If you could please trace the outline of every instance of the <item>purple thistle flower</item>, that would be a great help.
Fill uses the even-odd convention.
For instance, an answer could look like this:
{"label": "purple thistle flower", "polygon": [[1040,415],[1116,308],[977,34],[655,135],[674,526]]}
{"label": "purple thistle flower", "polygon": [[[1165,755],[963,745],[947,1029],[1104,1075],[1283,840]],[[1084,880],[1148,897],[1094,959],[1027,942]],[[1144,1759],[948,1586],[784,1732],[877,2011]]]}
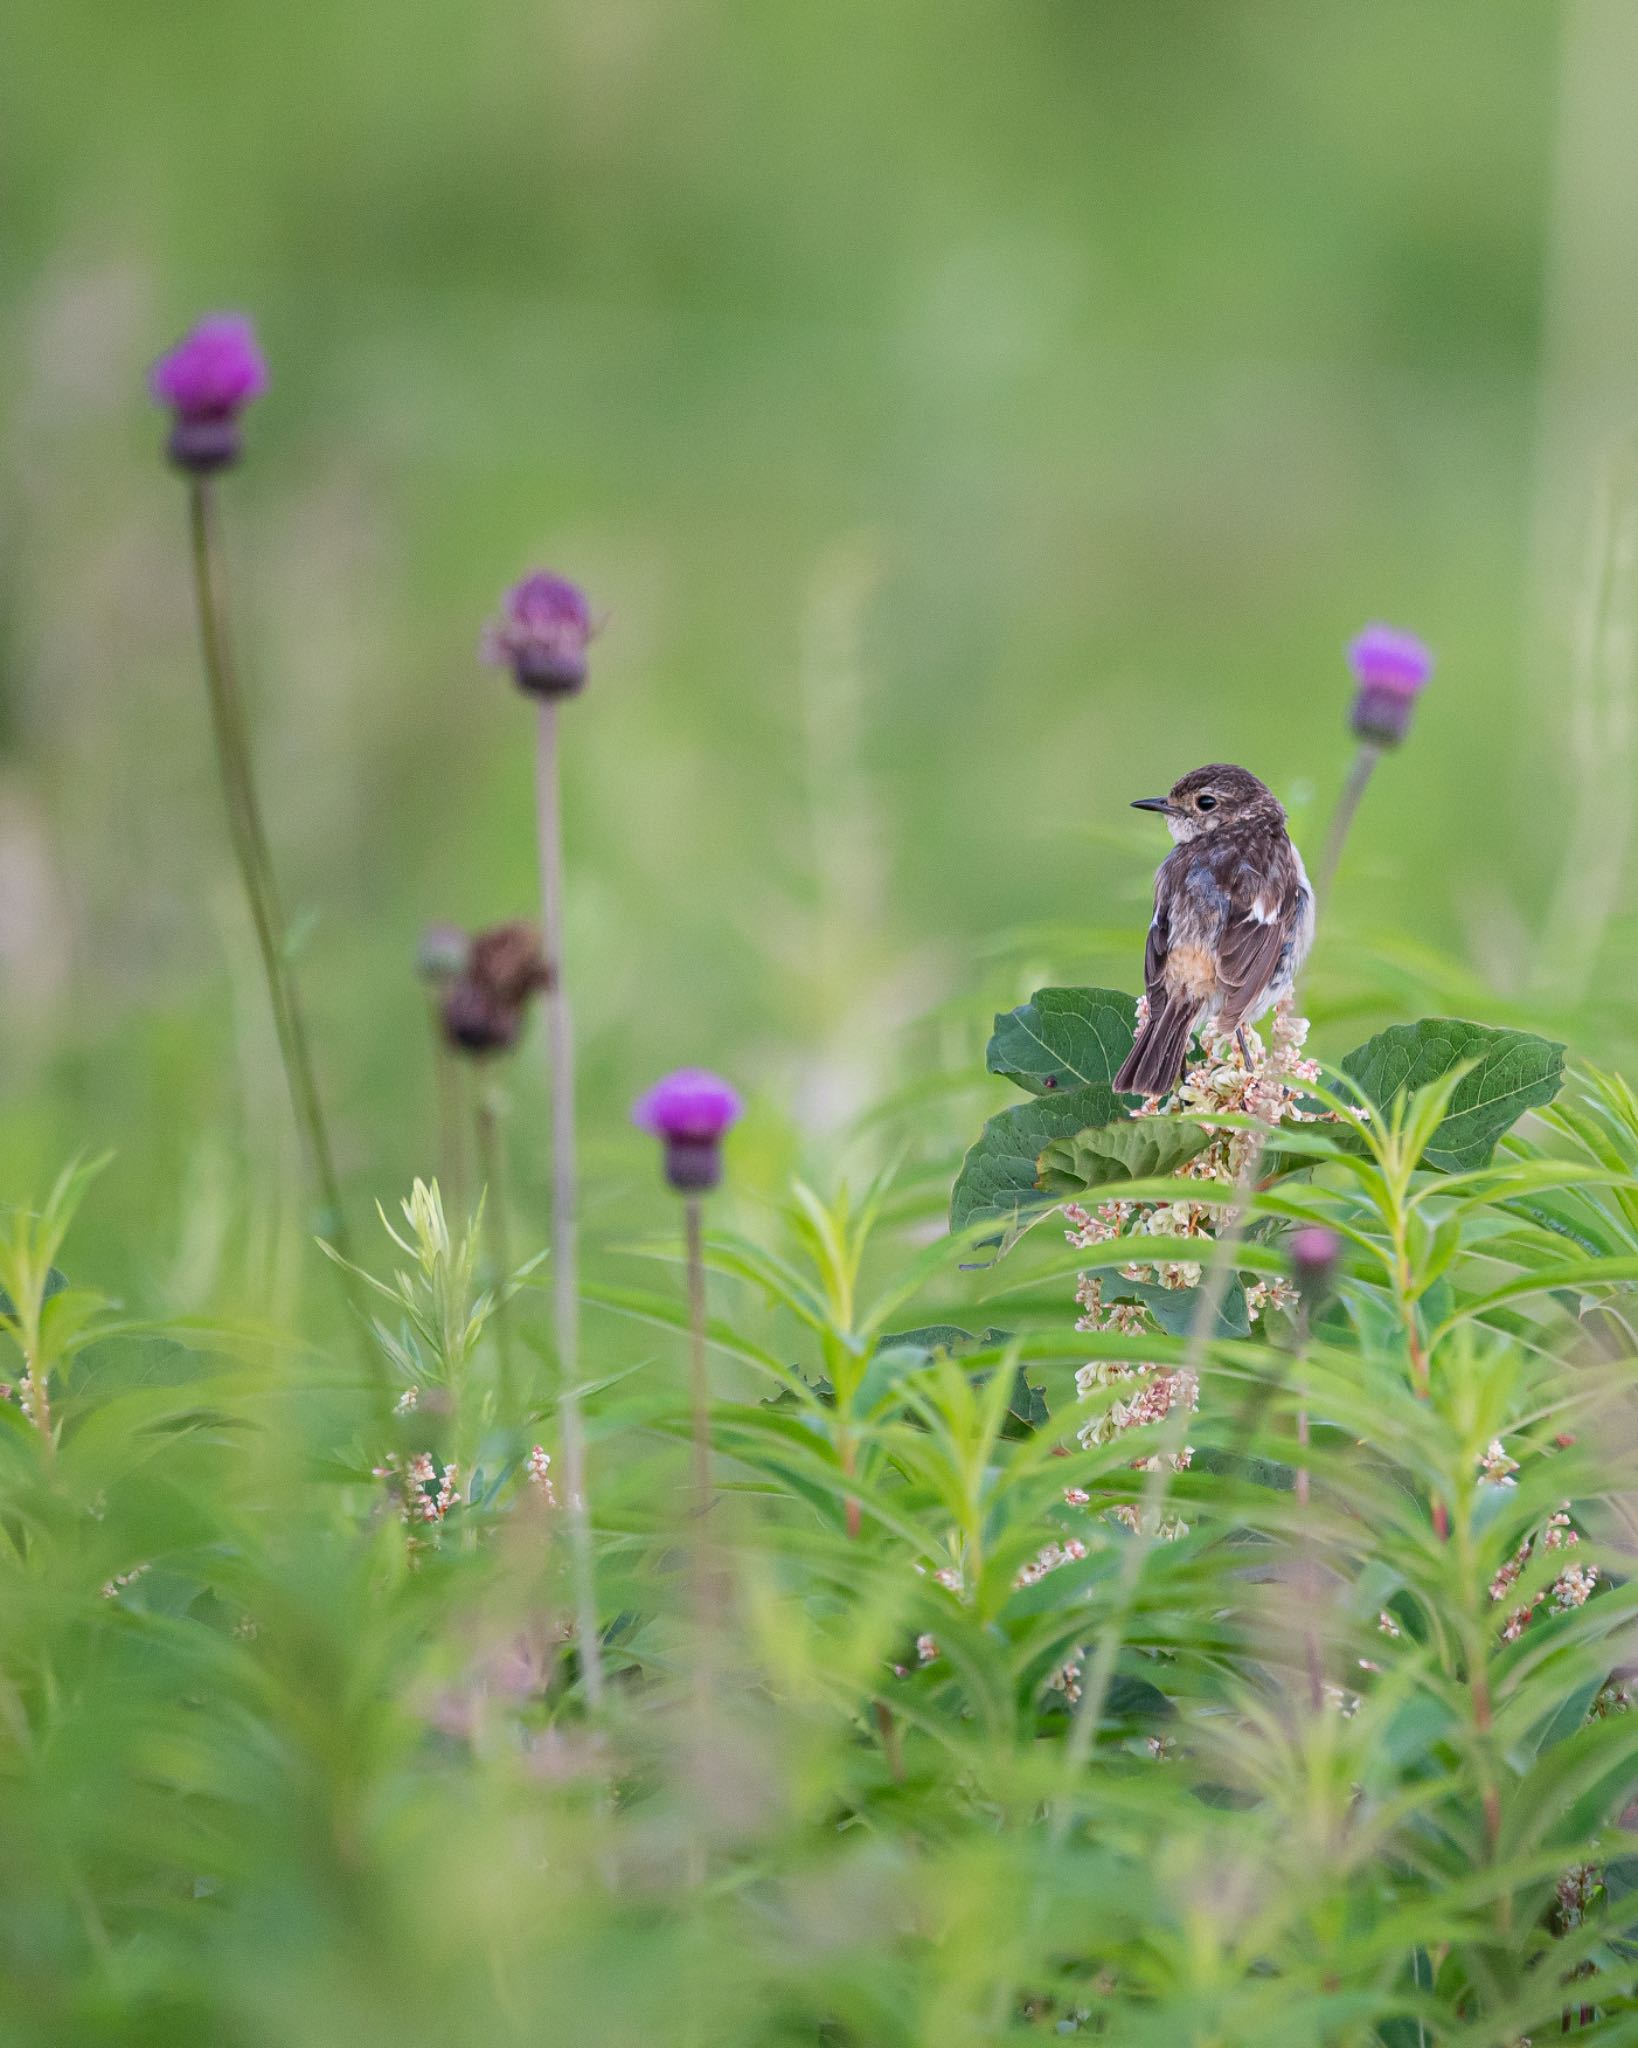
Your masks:
{"label": "purple thistle flower", "polygon": [[1434,664],[1430,650],[1415,636],[1379,623],[1367,626],[1348,647],[1348,658],[1358,683],[1351,719],[1352,730],[1357,737],[1386,746],[1396,745],[1405,737],[1417,697],[1431,676]]}
{"label": "purple thistle flower", "polygon": [[167,450],[175,466],[200,475],[234,464],[240,453],[239,416],[245,406],[265,393],[268,381],[266,365],[247,316],[223,313],[207,316],[151,368],[150,389],[157,403],[171,407],[175,415]]}
{"label": "purple thistle flower", "polygon": [[1304,1225],[1293,1233],[1286,1246],[1295,1282],[1306,1304],[1312,1306],[1331,1291],[1342,1254],[1342,1240],[1335,1231],[1324,1225]]}
{"label": "purple thistle flower", "polygon": [[577,694],[587,678],[587,648],[595,628],[587,598],[578,586],[545,570],[527,576],[507,593],[501,617],[486,628],[482,645],[483,659],[496,666],[510,667],[519,686],[529,692],[551,697]]}
{"label": "purple thistle flower", "polygon": [[721,1179],[721,1139],[743,1111],[737,1092],[721,1078],[705,1070],[684,1069],[663,1078],[634,1105],[631,1118],[637,1126],[661,1138],[665,1146],[665,1169],[669,1184],[680,1192],[695,1193],[713,1189]]}

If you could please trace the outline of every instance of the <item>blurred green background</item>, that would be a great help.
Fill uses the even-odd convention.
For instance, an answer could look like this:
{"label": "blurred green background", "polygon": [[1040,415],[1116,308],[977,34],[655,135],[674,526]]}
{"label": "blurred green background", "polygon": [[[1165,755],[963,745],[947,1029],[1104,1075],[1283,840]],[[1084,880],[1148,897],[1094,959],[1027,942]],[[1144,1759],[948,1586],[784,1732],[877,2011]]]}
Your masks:
{"label": "blurred green background", "polygon": [[[1047,978],[1136,981],[1156,832],[1124,805],[1209,758],[1241,759],[1277,785],[1312,851],[1349,758],[1343,643],[1373,616],[1420,631],[1440,656],[1410,744],[1377,775],[1314,973],[1322,1051],[1362,1036],[1340,1005],[1568,1018],[1586,1051],[1625,1058],[1637,985],[1622,864],[1632,785],[1627,431],[1638,379],[1638,13],[1622,0],[1336,0],[807,0],[395,0],[22,0],[5,22],[0,664],[0,1196],[24,1197],[76,1146],[118,1150],[81,1231],[87,1264],[146,1306],[195,1307],[291,1259],[281,1087],[213,778],[182,555],[183,507],[142,382],[149,359],[206,308],[252,312],[274,370],[226,503],[238,630],[280,871],[306,926],[301,972],[350,1187],[390,1199],[433,1160],[429,1035],[410,967],[420,926],[534,911],[529,712],[474,651],[502,586],[540,562],[583,581],[606,620],[589,694],[568,714],[571,929],[595,1233],[655,1197],[649,1149],[623,1123],[635,1089],[684,1061],[720,1066],[757,1097],[743,1172],[769,1178],[804,1145],[827,1167],[852,1116],[893,1090],[979,1052],[991,1008]],[[541,1202],[540,1078],[532,1048],[508,1075],[521,1200]]]}

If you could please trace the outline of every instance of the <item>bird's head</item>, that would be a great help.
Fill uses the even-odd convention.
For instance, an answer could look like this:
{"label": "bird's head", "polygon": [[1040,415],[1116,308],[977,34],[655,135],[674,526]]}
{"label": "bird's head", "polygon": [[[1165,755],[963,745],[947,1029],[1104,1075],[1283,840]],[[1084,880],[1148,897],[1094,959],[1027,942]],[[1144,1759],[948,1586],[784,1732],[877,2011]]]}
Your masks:
{"label": "bird's head", "polygon": [[1135,800],[1133,807],[1162,813],[1175,842],[1186,842],[1253,814],[1283,821],[1284,812],[1266,786],[1246,769],[1230,764],[1210,764],[1183,775],[1166,796]]}

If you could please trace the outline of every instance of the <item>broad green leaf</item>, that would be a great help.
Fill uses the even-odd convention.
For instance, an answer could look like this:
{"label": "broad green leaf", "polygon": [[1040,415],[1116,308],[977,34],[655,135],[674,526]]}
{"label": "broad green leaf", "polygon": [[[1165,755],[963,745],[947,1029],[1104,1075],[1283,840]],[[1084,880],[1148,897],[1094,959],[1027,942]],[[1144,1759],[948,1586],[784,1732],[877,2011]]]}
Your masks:
{"label": "broad green leaf", "polygon": [[1046,1145],[1038,1162],[1037,1182],[1050,1193],[1069,1197],[1116,1181],[1124,1182],[1164,1177],[1199,1154],[1211,1141],[1211,1134],[1202,1124],[1168,1116],[1149,1116],[1123,1119],[1087,1128]]}
{"label": "broad green leaf", "polygon": [[997,1017],[986,1055],[986,1068],[1035,1094],[1099,1085],[1110,1088],[1135,1036],[1135,999],[1121,992],[1095,988],[1045,988],[1036,991],[1028,1002]]}
{"label": "broad green leaf", "polygon": [[966,1156],[952,1191],[950,1217],[951,1230],[995,1221],[1013,1232],[1057,1199],[1039,1184],[1038,1159],[1052,1141],[1125,1116],[1124,1102],[1106,1086],[1095,1085],[1058,1093],[1046,1093],[991,1118]]}
{"label": "broad green leaf", "polygon": [[[1171,1289],[1158,1283],[1129,1280],[1115,1272],[1102,1275],[1102,1293],[1104,1301],[1138,1301],[1148,1308],[1158,1326],[1169,1335],[1185,1337],[1192,1333],[1201,1293],[1200,1287]],[[1213,1340],[1248,1336],[1250,1328],[1248,1307],[1241,1279],[1232,1277],[1225,1291],[1212,1330],[1206,1334]],[[1209,1247],[1202,1246],[1203,1253],[1209,1257]]]}
{"label": "broad green leaf", "polygon": [[1430,1086],[1460,1063],[1475,1063],[1457,1086],[1445,1114],[1425,1150],[1422,1164],[1440,1171],[1464,1171],[1485,1165],[1503,1133],[1527,1110],[1550,1103],[1562,1085],[1565,1046],[1527,1032],[1487,1027],[1462,1020],[1433,1018],[1381,1032],[1344,1058],[1342,1069],[1378,1110],[1385,1113],[1399,1096]]}

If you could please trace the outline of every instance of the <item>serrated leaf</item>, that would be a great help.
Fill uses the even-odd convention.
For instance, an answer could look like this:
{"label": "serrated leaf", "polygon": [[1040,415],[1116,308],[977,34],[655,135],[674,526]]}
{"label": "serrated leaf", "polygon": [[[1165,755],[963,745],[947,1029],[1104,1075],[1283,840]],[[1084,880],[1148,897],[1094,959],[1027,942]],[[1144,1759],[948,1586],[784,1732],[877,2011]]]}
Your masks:
{"label": "serrated leaf", "polygon": [[1562,1085],[1565,1046],[1528,1032],[1483,1026],[1463,1020],[1432,1018],[1381,1032],[1344,1058],[1341,1069],[1383,1113],[1400,1095],[1430,1086],[1460,1063],[1475,1063],[1455,1089],[1448,1108],[1424,1152],[1422,1164],[1439,1171],[1466,1171],[1486,1165],[1498,1140],[1526,1110],[1550,1103]]}
{"label": "serrated leaf", "polygon": [[1107,989],[1054,987],[1037,990],[1027,1003],[997,1016],[985,1058],[988,1071],[1011,1080],[1034,1095],[1091,1086],[1111,1086],[1135,1039],[1135,998]]}
{"label": "serrated leaf", "polygon": [[1037,1182],[1049,1192],[1069,1197],[1113,1182],[1165,1177],[1206,1149],[1212,1137],[1202,1124],[1168,1116],[1126,1117],[1104,1125],[1089,1127],[1048,1144],[1038,1160]]}
{"label": "serrated leaf", "polygon": [[1044,1149],[1056,1139],[1125,1117],[1125,1103],[1106,1086],[1094,1085],[1061,1093],[1049,1092],[992,1117],[966,1155],[952,1191],[950,1215],[951,1230],[995,1221],[1011,1232],[1057,1200],[1038,1183],[1038,1161]]}

